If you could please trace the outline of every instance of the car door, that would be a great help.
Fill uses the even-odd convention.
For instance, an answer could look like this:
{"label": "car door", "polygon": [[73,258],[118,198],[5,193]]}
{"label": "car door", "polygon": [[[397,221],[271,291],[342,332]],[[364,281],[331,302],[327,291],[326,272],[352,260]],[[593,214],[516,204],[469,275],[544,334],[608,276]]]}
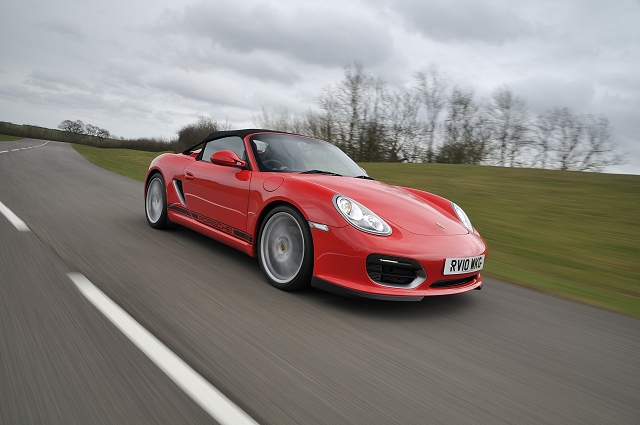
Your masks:
{"label": "car door", "polygon": [[237,135],[209,141],[203,148],[202,155],[194,162],[186,167],[184,171],[183,189],[187,206],[196,220],[208,226],[242,239],[246,239],[247,213],[251,173],[247,166],[243,169],[236,167],[218,165],[210,162],[210,158],[213,153],[223,150],[233,150],[240,158],[247,159],[243,140]]}

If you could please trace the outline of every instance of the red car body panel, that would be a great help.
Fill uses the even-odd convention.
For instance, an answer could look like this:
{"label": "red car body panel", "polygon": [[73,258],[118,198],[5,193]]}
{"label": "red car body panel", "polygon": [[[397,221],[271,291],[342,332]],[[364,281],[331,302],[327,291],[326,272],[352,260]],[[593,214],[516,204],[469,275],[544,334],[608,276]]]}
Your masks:
{"label": "red car body panel", "polygon": [[[194,154],[163,154],[152,160],[146,179],[158,172],[162,174],[167,192],[168,219],[256,257],[256,246],[261,220],[271,207],[283,202],[297,208],[308,221],[328,226],[328,231],[311,228],[314,256],[313,274],[314,279],[360,295],[387,298],[403,298],[420,299],[425,296],[455,294],[482,287],[482,277],[479,272],[451,275],[443,275],[445,259],[487,255],[487,246],[477,231],[469,232],[458,218],[449,201],[436,195],[418,190],[388,185],[381,182],[354,178],[313,174],[260,172],[250,149],[248,134],[244,139],[249,170],[197,160]],[[374,282],[367,272],[367,256],[374,254],[411,259],[418,262],[426,273],[426,279],[416,288],[393,287]],[[392,235],[378,236],[358,230],[344,219],[333,204],[332,199],[336,194],[344,195],[361,203],[374,212],[392,227]],[[463,279],[465,283],[454,286],[430,287],[435,282]],[[174,181],[182,183],[184,199],[180,196]]]}

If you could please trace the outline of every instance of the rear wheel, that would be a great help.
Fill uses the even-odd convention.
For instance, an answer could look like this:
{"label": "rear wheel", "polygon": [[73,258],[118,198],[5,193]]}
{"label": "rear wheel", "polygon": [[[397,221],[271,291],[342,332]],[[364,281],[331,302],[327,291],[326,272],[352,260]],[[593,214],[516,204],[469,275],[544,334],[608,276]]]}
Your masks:
{"label": "rear wheel", "polygon": [[260,265],[270,284],[279,289],[290,291],[302,290],[309,287],[313,268],[313,248],[310,229],[306,221],[299,211],[289,206],[279,206],[270,211],[262,223],[260,230],[257,250]]}
{"label": "rear wheel", "polygon": [[155,174],[149,181],[147,187],[145,201],[146,218],[150,226],[157,229],[164,229],[168,227],[167,207],[166,196],[166,191],[163,179],[160,174]]}

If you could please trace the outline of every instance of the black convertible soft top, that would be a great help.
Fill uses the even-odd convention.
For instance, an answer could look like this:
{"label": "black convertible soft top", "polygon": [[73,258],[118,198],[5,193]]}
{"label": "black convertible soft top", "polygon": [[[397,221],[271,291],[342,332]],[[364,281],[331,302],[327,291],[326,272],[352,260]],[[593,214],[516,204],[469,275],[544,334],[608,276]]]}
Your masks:
{"label": "black convertible soft top", "polygon": [[275,130],[261,129],[240,129],[238,130],[234,130],[220,131],[214,132],[209,135],[203,140],[197,144],[183,151],[183,154],[189,154],[193,149],[201,144],[206,142],[224,137],[237,136],[243,139],[248,135],[255,133],[279,133],[292,134],[284,132]]}
{"label": "black convertible soft top", "polygon": [[218,131],[212,133],[203,140],[205,142],[216,139],[224,137],[232,136],[236,136],[240,137],[244,139],[248,135],[254,133],[262,132],[277,133],[283,133],[281,132],[272,130],[264,129],[240,129],[238,130]]}

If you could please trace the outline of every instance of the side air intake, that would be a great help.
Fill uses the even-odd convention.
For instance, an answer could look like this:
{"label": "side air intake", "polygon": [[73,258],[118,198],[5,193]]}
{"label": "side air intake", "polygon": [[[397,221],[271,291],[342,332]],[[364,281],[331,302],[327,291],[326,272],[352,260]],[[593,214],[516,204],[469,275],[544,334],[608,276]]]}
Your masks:
{"label": "side air intake", "polygon": [[182,181],[177,179],[173,179],[173,183],[175,190],[182,205],[186,206],[186,202],[184,197],[182,185]]}

